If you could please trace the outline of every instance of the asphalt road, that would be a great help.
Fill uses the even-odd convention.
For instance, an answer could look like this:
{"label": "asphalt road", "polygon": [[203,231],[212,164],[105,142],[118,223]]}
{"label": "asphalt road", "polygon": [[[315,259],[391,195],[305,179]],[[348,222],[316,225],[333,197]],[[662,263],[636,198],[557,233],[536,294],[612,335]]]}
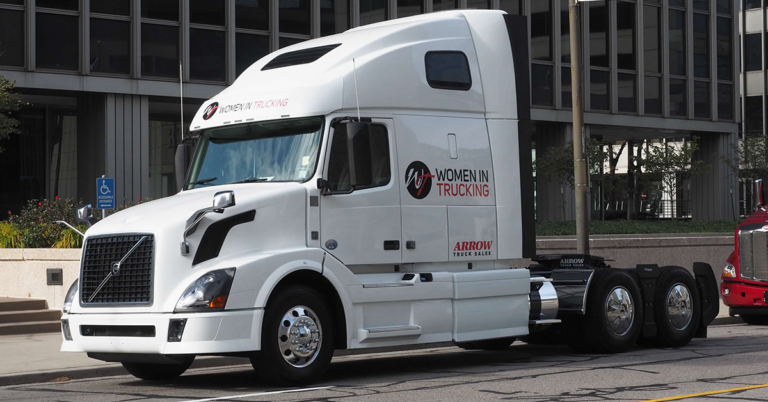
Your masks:
{"label": "asphalt road", "polygon": [[294,389],[269,387],[260,383],[249,366],[191,370],[174,382],[148,383],[126,376],[74,380],[4,387],[0,388],[0,400],[27,401],[78,401],[221,400],[244,401],[280,400],[303,401],[381,401],[385,400],[452,401],[504,400],[519,401],[635,401],[673,397],[761,385],[766,387],[693,397],[688,400],[768,401],[768,327],[752,327],[744,325],[710,327],[709,339],[696,339],[689,346],[679,349],[638,349],[619,355],[578,355],[563,346],[536,346],[518,342],[504,352],[466,351],[451,347],[415,351],[336,357],[323,381],[311,387]]}

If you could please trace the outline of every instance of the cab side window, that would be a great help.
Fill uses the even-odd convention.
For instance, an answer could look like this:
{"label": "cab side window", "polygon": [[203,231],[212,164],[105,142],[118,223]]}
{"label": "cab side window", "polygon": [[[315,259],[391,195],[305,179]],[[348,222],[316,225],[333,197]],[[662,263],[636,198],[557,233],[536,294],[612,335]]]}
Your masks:
{"label": "cab side window", "polygon": [[466,91],[470,89],[472,84],[468,60],[465,54],[459,51],[432,51],[426,53],[425,61],[427,80],[430,86],[437,89],[458,90]]}
{"label": "cab side window", "polygon": [[[371,125],[371,136],[355,143],[355,154],[357,158],[363,157],[362,163],[358,163],[356,171],[357,183],[355,190],[385,186],[390,182],[391,172],[388,134],[385,126],[379,125]],[[334,132],[331,147],[331,152],[328,167],[328,175],[329,187],[332,192],[344,193],[350,191],[349,161],[346,125],[336,125]]]}

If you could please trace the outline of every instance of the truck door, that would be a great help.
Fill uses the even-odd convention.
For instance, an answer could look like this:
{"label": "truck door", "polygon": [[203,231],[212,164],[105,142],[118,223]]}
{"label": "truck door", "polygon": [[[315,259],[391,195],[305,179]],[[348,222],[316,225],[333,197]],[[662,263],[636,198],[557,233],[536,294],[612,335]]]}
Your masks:
{"label": "truck door", "polygon": [[324,176],[328,181],[330,194],[321,197],[320,203],[321,223],[320,237],[322,247],[346,265],[375,264],[397,264],[401,262],[401,227],[400,204],[394,126],[391,119],[374,119],[371,127],[370,144],[370,178],[350,192],[349,167],[347,148],[347,133],[343,123],[331,128]]}

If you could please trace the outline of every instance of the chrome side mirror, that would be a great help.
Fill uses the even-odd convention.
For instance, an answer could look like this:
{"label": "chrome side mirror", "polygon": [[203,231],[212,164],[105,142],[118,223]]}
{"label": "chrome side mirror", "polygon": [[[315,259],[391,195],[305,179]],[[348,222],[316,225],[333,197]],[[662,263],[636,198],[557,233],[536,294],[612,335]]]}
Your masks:
{"label": "chrome side mirror", "polygon": [[91,203],[78,209],[76,215],[77,221],[84,223],[89,229],[92,226],[95,220],[93,217]]}
{"label": "chrome side mirror", "polygon": [[230,190],[231,191],[226,191],[218,192],[214,195],[213,200],[213,208],[218,209],[223,209],[235,206],[235,196],[234,192]]}

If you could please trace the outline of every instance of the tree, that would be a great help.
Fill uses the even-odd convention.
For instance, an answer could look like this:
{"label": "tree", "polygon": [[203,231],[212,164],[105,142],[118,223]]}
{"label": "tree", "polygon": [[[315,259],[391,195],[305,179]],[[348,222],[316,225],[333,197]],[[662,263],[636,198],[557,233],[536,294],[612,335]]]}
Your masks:
{"label": "tree", "polygon": [[[707,166],[702,161],[693,159],[694,154],[698,147],[696,143],[692,141],[684,141],[680,142],[672,141],[666,141],[661,144],[653,144],[645,148],[645,158],[643,165],[645,173],[651,175],[660,180],[662,187],[662,191],[668,196],[671,201],[675,200],[679,185],[684,180],[694,175],[702,174],[707,171]],[[672,218],[676,218],[676,212],[673,210]]]}
{"label": "tree", "polygon": [[[15,82],[8,80],[0,75],[0,141],[8,139],[11,135],[20,133],[19,127],[20,122],[13,117],[13,113],[17,112],[23,105],[20,95],[15,92]],[[4,151],[1,145],[0,147],[0,152]]]}
{"label": "tree", "polygon": [[[744,199],[751,203],[752,182],[757,179],[764,179],[768,180],[768,149],[766,149],[766,141],[764,136],[758,136],[754,137],[747,137],[741,141],[736,149],[732,149],[729,157],[724,157],[723,160],[736,175],[740,183],[745,185],[746,193]],[[750,205],[746,205],[747,211],[756,206]]]}

